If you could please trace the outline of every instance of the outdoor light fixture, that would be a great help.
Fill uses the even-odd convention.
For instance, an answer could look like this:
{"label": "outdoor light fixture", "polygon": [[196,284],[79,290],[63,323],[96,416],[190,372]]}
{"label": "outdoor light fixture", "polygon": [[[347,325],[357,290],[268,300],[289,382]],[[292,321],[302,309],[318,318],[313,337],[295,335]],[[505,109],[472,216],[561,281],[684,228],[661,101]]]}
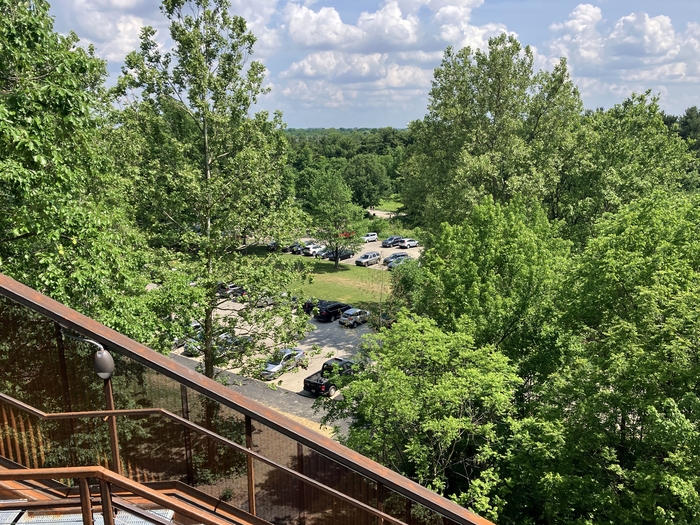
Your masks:
{"label": "outdoor light fixture", "polygon": [[[109,411],[115,411],[111,378],[113,374],[115,366],[113,358],[109,352],[99,343],[91,339],[71,334],[62,329],[61,333],[68,338],[92,344],[98,348],[93,357],[94,370],[99,377],[104,380],[104,387],[106,403],[106,409]],[[121,475],[121,467],[119,453],[116,420],[116,416],[107,416],[112,454],[113,471]]]}
{"label": "outdoor light fixture", "polygon": [[114,371],[114,361],[110,353],[103,348],[97,343],[93,343],[101,348],[94,354],[93,363],[94,361],[94,369],[98,376],[103,379],[106,380],[110,379]]}

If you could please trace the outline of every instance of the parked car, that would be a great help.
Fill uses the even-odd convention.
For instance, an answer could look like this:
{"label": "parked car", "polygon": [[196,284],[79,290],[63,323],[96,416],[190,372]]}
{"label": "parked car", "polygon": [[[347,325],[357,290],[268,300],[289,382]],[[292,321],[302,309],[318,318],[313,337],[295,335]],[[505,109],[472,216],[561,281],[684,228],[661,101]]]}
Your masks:
{"label": "parked car", "polygon": [[300,242],[294,245],[292,251],[291,249],[291,253],[299,255],[303,254],[304,250],[308,247],[312,246],[316,244],[316,241],[312,240],[308,241],[302,242]]}
{"label": "parked car", "polygon": [[363,266],[367,267],[367,266],[379,263],[381,259],[380,253],[375,251],[371,251],[364,254],[359,257],[354,263],[359,266]]}
{"label": "parked car", "polygon": [[418,241],[414,239],[408,238],[404,238],[396,245],[400,248],[410,248],[417,247],[418,245]]}
{"label": "parked car", "polygon": [[394,261],[403,258],[408,257],[408,254],[405,252],[396,252],[387,257],[383,260],[383,265],[388,265]]}
{"label": "parked car", "polygon": [[260,373],[262,379],[267,380],[274,379],[286,371],[300,365],[304,367],[303,360],[305,355],[303,350],[298,348],[290,349],[286,349],[276,350],[270,360],[264,366]]}
{"label": "parked car", "polygon": [[334,255],[335,250],[331,249],[326,249],[318,255],[316,256],[319,258],[323,259],[327,259],[330,257]]}
{"label": "parked car", "polygon": [[[354,256],[354,252],[350,250],[343,249],[338,252],[338,260],[343,260],[351,258]],[[335,261],[336,259],[336,254],[332,253],[328,258],[329,261]]]}
{"label": "parked car", "polygon": [[409,256],[404,257],[396,258],[395,259],[389,262],[387,266],[388,270],[392,270],[398,266],[408,261],[414,260],[414,258]]}
{"label": "parked car", "polygon": [[274,296],[268,295],[267,295],[260,297],[256,302],[255,307],[261,308],[274,305],[276,304],[277,300]]}
{"label": "parked car", "polygon": [[330,382],[330,379],[337,374],[344,375],[353,373],[352,362],[346,359],[338,358],[334,358],[324,362],[321,370],[305,378],[303,387],[305,391],[319,395],[333,396],[337,390],[337,386]]}
{"label": "parked car", "polygon": [[280,247],[279,243],[276,241],[272,241],[267,244],[267,250],[270,251],[276,251],[281,248]]}
{"label": "parked car", "polygon": [[317,310],[314,314],[314,318],[320,321],[334,321],[340,317],[342,313],[351,308],[352,306],[344,303],[336,302],[324,302],[322,304],[320,301],[317,305]]}
{"label": "parked car", "polygon": [[326,250],[326,246],[318,244],[313,244],[305,247],[303,251],[303,255],[308,256],[313,256],[317,257]]}
{"label": "parked car", "polygon": [[226,284],[224,283],[220,283],[217,288],[217,296],[221,298],[229,297],[239,297],[247,294],[244,288],[233,283]]}
{"label": "parked car", "polygon": [[301,247],[301,243],[297,242],[283,247],[281,251],[284,253],[292,253],[299,247],[304,248],[302,247]]}
{"label": "parked car", "polygon": [[396,320],[395,316],[391,313],[387,312],[382,312],[377,320],[378,329],[382,327],[391,328]]}
{"label": "parked car", "polygon": [[305,302],[303,306],[303,311],[307,314],[312,314],[315,307],[320,304],[323,303],[330,302],[328,301],[311,298],[306,301]]}
{"label": "parked car", "polygon": [[378,240],[378,236],[377,233],[371,232],[362,236],[361,238],[365,243],[370,242],[374,242]]}
{"label": "parked car", "polygon": [[397,246],[399,242],[399,241],[403,240],[401,236],[391,236],[383,241],[382,242],[382,247],[388,248]]}
{"label": "parked car", "polygon": [[339,324],[343,326],[350,326],[354,328],[361,324],[365,323],[369,319],[370,313],[367,311],[356,308],[352,308],[345,311],[341,316],[339,320]]}

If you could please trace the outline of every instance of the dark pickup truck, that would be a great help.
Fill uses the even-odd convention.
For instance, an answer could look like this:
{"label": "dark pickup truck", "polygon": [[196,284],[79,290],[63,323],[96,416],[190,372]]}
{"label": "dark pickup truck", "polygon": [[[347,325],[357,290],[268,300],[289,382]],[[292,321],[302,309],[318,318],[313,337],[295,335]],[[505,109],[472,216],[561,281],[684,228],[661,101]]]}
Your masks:
{"label": "dark pickup truck", "polygon": [[352,365],[352,361],[340,358],[334,358],[325,362],[321,370],[311,375],[304,380],[304,390],[319,395],[333,396],[337,390],[337,386],[329,382],[329,378],[336,374],[344,375],[353,373]]}

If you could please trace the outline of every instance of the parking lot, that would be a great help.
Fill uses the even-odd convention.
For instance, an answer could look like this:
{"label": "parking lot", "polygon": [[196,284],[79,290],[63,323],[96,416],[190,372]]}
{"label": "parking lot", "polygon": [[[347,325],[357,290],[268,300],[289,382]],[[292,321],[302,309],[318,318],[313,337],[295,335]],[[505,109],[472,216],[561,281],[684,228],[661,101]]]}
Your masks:
{"label": "parking lot", "polygon": [[[270,382],[284,389],[304,395],[308,395],[303,389],[303,381],[305,377],[321,369],[323,362],[333,357],[349,357],[355,354],[361,341],[361,336],[372,331],[367,324],[360,325],[355,328],[346,328],[340,325],[338,321],[326,322],[320,322],[311,317],[309,323],[313,328],[306,337],[293,346],[303,349],[308,358],[308,365],[306,369],[300,367],[284,373]],[[173,352],[183,358],[184,347],[180,347]],[[195,362],[202,360],[202,356],[187,358]]]}
{"label": "parking lot", "polygon": [[[297,368],[286,372],[269,382],[246,379],[237,375],[234,382],[247,390],[248,394],[262,395],[268,404],[275,405],[268,394],[261,393],[255,388],[255,384],[273,394],[276,388],[282,403],[279,408],[285,409],[291,402],[290,395],[297,394],[298,398],[307,398],[308,402],[292,403],[299,406],[293,411],[299,415],[310,418],[312,413],[311,406],[314,397],[303,390],[303,379],[321,369],[323,363],[333,357],[349,358],[357,352],[363,335],[373,332],[368,324],[359,325],[355,328],[345,328],[336,321],[330,322],[321,322],[311,317],[309,324],[314,328],[303,339],[293,346],[303,349],[308,358],[308,368]],[[405,249],[399,248],[381,248],[381,238],[379,241],[364,243],[352,258],[341,261],[340,264],[355,265],[355,261],[366,252],[375,251],[381,255],[380,261],[394,253],[404,252],[417,259],[422,251],[421,247]],[[241,305],[227,300],[222,306],[221,315],[234,315]],[[201,358],[190,358],[182,356],[182,346],[173,352],[179,359],[187,360],[193,367]],[[366,271],[387,271],[387,266],[381,263],[366,267]],[[300,255],[291,255],[291,257],[304,257]],[[230,370],[234,375],[238,370]]]}
{"label": "parking lot", "polygon": [[366,323],[355,328],[345,328],[336,321],[330,322],[322,322],[312,319],[309,323],[316,328],[306,336],[297,346],[305,351],[309,355],[315,345],[320,346],[320,353],[309,358],[309,363],[306,370],[301,368],[284,373],[276,382],[281,380],[280,387],[304,395],[308,395],[303,389],[303,381],[305,377],[321,369],[323,362],[332,357],[350,357],[355,354],[361,341],[361,336],[372,331]]}
{"label": "parking lot", "polygon": [[[341,264],[355,265],[357,260],[365,253],[372,251],[379,252],[382,261],[387,257],[396,252],[404,252],[415,259],[419,258],[423,248],[419,246],[417,247],[405,249],[396,247],[390,248],[382,248],[381,243],[382,239],[379,240],[362,244],[355,254],[352,258],[340,261]],[[369,269],[386,271],[388,267],[380,263],[366,267]],[[300,255],[294,255],[297,257],[309,257]],[[312,240],[309,238],[303,239],[303,241]]]}

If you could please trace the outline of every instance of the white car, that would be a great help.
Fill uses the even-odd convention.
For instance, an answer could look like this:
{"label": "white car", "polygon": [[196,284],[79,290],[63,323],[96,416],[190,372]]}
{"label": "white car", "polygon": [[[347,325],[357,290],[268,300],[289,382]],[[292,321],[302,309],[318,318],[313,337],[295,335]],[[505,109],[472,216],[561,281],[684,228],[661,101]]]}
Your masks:
{"label": "white car", "polygon": [[418,245],[418,241],[414,239],[409,238],[405,238],[401,240],[400,240],[397,245],[400,248],[410,248],[417,247]]}
{"label": "white car", "polygon": [[371,232],[362,236],[361,238],[365,243],[370,242],[374,242],[378,240],[378,236],[377,233]]}
{"label": "white car", "polygon": [[314,244],[304,248],[303,255],[307,256],[311,256],[318,257],[326,250],[326,245]]}

